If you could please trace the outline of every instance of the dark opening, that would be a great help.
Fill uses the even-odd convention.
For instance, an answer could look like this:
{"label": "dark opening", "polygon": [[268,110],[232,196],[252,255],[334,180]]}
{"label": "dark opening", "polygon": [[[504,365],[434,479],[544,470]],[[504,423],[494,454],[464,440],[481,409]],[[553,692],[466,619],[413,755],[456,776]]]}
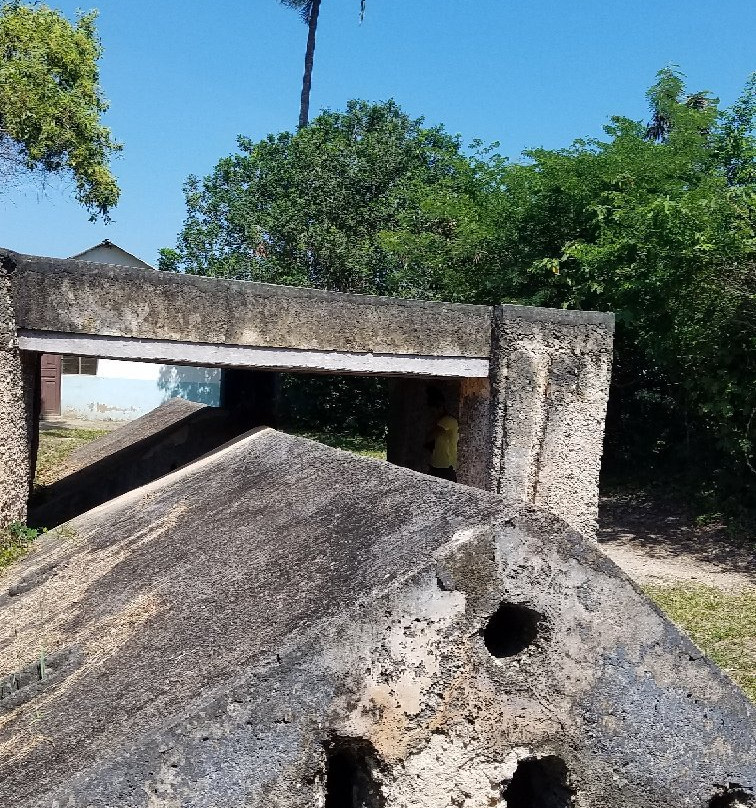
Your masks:
{"label": "dark opening", "polygon": [[528,758],[520,761],[512,779],[503,794],[508,808],[572,808],[574,791],[569,784],[567,767],[563,760],[556,756],[547,756],[542,758]]}
{"label": "dark opening", "polygon": [[330,745],[327,750],[326,769],[325,798],[324,808],[381,808],[384,804],[380,790],[372,774],[376,767],[376,758],[371,745],[365,741],[351,740],[347,743],[341,742]]}
{"label": "dark opening", "polygon": [[731,783],[725,787],[720,786],[718,791],[711,799],[708,804],[708,808],[754,808],[756,805],[756,796],[753,789],[747,789],[736,783]]}
{"label": "dark opening", "polygon": [[499,658],[513,656],[521,652],[535,641],[544,618],[540,613],[524,605],[507,603],[502,603],[489,620],[482,633],[486,647],[493,656]]}

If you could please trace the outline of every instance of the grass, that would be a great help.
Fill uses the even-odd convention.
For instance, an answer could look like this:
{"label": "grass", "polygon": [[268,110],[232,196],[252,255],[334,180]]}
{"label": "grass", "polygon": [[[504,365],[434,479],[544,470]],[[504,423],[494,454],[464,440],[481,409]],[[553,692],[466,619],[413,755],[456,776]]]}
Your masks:
{"label": "grass", "polygon": [[0,571],[26,553],[32,543],[42,531],[30,528],[19,522],[15,522],[0,530]]}
{"label": "grass", "polygon": [[318,441],[324,444],[360,455],[385,460],[386,456],[385,441],[352,434],[312,431],[297,431],[294,433],[303,437]]}
{"label": "grass", "polygon": [[[74,450],[107,433],[107,430],[96,430],[61,428],[40,431],[35,482],[35,486],[49,485],[57,480],[63,470],[65,462]],[[44,528],[30,528],[18,522],[0,530],[0,571],[25,554],[39,534],[44,532]]]}
{"label": "grass", "polygon": [[670,586],[651,586],[646,588],[646,592],[669,617],[688,634],[699,647],[743,689],[752,701],[756,702],[756,589],[748,589],[736,592],[729,592],[708,586],[691,584]]}
{"label": "grass", "polygon": [[74,450],[106,434],[106,430],[73,429],[67,428],[54,428],[40,431],[35,483],[42,486],[51,484],[57,480],[67,459]]}

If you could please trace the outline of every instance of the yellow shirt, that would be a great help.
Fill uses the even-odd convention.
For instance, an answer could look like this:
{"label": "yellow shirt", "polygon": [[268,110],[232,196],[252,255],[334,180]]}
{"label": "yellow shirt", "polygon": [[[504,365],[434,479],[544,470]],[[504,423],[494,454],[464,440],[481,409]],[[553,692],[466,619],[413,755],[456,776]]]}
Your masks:
{"label": "yellow shirt", "polygon": [[449,415],[445,415],[439,419],[436,425],[442,432],[436,437],[433,451],[430,463],[433,468],[447,468],[452,467],[456,470],[457,462],[457,451],[459,432],[458,420]]}

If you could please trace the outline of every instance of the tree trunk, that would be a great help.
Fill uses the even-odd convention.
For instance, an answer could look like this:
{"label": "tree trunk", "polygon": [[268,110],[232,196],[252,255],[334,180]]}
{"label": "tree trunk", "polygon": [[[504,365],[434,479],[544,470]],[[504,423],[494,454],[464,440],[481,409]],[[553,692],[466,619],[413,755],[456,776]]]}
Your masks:
{"label": "tree trunk", "polygon": [[299,129],[306,127],[309,122],[309,106],[316,34],[320,5],[322,0],[313,0],[308,27],[308,38],[305,59],[305,64],[302,89],[299,122]]}

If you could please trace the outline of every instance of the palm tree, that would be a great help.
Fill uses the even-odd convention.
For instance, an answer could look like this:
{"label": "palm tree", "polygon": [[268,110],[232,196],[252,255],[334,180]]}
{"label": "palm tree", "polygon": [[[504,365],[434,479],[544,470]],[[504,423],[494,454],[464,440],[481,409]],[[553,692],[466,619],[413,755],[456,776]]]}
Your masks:
{"label": "palm tree", "polygon": [[[307,126],[309,121],[309,106],[316,35],[321,0],[279,0],[284,5],[298,10],[303,20],[308,25],[308,35],[300,106],[299,125],[300,129]],[[366,0],[360,0],[360,21],[364,19]]]}

